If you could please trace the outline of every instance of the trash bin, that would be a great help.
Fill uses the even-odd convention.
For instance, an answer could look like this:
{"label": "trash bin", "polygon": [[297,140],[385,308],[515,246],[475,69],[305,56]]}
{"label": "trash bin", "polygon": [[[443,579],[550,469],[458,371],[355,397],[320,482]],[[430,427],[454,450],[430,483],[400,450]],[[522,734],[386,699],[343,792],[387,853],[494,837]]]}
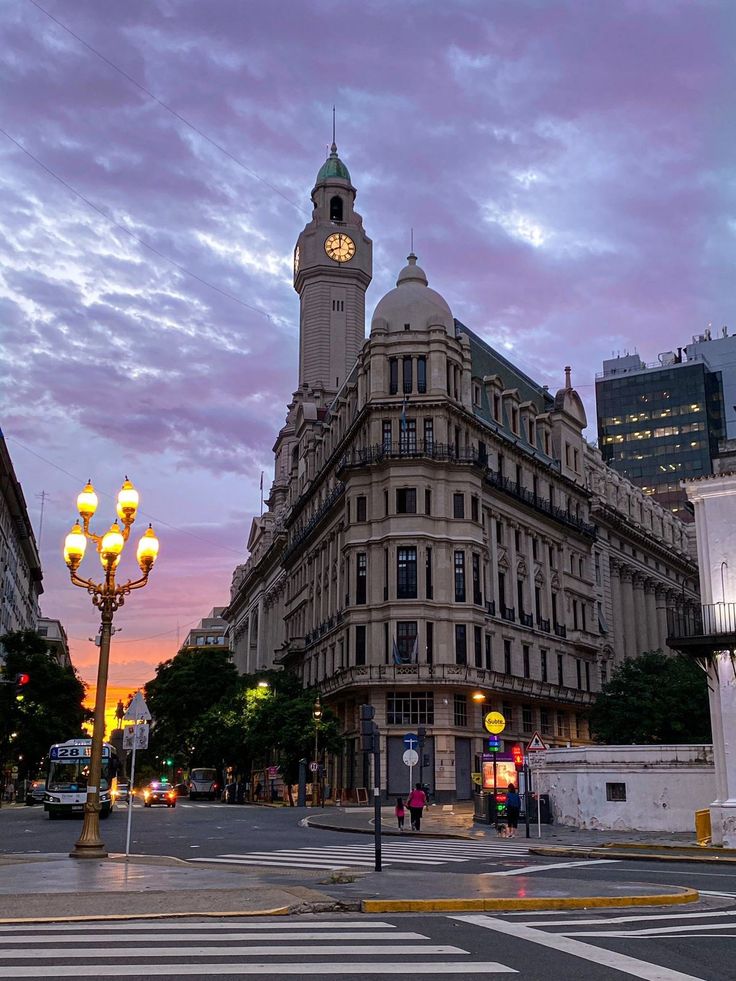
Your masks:
{"label": "trash bin", "polygon": [[488,824],[493,823],[493,794],[491,794],[482,791],[474,793],[474,822]]}
{"label": "trash bin", "polygon": [[[541,823],[552,824],[551,808],[548,794],[539,795],[539,812]],[[532,793],[530,795],[530,806],[529,819],[530,823],[536,822],[538,813],[537,804],[537,795]]]}

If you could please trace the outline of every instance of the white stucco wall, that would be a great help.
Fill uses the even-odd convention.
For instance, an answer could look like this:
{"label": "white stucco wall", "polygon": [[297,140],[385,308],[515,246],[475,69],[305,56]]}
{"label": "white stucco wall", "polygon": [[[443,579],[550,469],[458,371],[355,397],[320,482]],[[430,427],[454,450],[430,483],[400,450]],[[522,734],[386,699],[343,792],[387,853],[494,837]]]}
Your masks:
{"label": "white stucco wall", "polygon": [[[709,807],[716,794],[712,747],[708,745],[660,745],[654,746],[622,745],[548,750],[545,756],[545,765],[538,773],[538,786],[541,793],[548,793],[555,823],[589,829],[626,831],[631,830],[674,832],[692,831],[694,827],[694,810]],[[607,783],[626,784],[626,801],[607,801]]]}

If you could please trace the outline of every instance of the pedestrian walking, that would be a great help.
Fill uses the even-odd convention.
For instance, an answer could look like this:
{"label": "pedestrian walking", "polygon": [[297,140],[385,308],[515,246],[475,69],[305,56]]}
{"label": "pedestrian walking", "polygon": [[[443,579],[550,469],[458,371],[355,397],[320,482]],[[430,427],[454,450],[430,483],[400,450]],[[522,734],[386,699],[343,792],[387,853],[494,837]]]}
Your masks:
{"label": "pedestrian walking", "polygon": [[512,838],[516,836],[516,832],[518,828],[518,824],[521,802],[514,783],[509,783],[507,790],[506,808],[507,814],[507,832],[506,837]]}
{"label": "pedestrian walking", "polygon": [[405,811],[403,799],[397,797],[395,811],[395,815],[397,819],[398,827],[400,831],[404,830]]}
{"label": "pedestrian walking", "polygon": [[407,805],[409,808],[411,819],[411,828],[415,831],[420,831],[422,814],[424,809],[427,805],[427,799],[421,783],[417,783],[414,790],[412,790],[407,800]]}

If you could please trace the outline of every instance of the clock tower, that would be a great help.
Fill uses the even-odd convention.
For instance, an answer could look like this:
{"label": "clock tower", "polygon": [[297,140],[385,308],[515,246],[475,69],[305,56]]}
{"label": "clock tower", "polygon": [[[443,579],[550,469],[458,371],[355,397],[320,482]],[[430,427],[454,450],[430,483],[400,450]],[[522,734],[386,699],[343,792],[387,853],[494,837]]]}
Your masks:
{"label": "clock tower", "polygon": [[311,196],[313,204],[312,218],[300,235],[294,251],[294,287],[300,298],[299,385],[330,393],[336,392],[344,382],[355,361],[365,339],[365,292],[372,279],[372,243],[363,230],[362,218],[354,209],[356,190],[333,142],[329,157],[319,171]]}

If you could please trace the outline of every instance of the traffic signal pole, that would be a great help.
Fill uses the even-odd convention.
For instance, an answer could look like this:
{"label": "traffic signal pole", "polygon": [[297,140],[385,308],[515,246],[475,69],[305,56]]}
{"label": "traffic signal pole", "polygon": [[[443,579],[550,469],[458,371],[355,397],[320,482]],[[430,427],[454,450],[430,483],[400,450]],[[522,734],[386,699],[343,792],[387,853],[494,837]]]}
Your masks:
{"label": "traffic signal pole", "polygon": [[373,756],[373,781],[374,815],[375,871],[382,871],[381,856],[381,832],[380,761],[380,736],[377,724],[373,721],[375,713],[374,707],[368,704],[360,706],[360,730],[361,750],[365,755],[364,759],[371,755]]}

